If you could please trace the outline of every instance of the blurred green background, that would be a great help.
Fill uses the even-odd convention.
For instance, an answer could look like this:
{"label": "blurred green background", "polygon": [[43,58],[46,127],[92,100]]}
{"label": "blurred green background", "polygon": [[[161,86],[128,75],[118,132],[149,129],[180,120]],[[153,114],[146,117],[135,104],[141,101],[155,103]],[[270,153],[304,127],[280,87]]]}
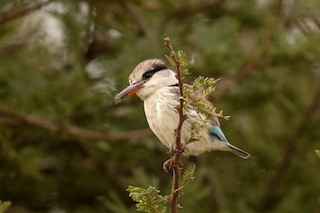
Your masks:
{"label": "blurred green background", "polygon": [[42,212],[60,213],[69,212],[112,212],[116,213],[136,212],[134,204],[125,190],[130,185],[145,187],[152,185],[160,189],[162,194],[169,194],[171,186],[171,176],[162,171],[162,164],[169,156],[156,137],[150,134],[144,114],[142,102],[136,97],[130,97],[117,104],[112,101],[115,94],[128,85],[127,77],[138,62],[148,58],[162,58],[169,52],[163,45],[163,38],[169,36],[175,49],[183,49],[187,54],[190,64],[189,69],[192,74],[188,81],[200,75],[221,78],[213,97],[217,109],[232,117],[229,121],[221,120],[221,124],[230,142],[251,153],[252,157],[245,161],[231,154],[217,151],[204,154],[196,158],[184,159],[185,167],[190,169],[196,164],[195,181],[185,189],[180,201],[183,206],[182,212],[320,212],[320,161],[314,150],[320,147],[320,0],[201,0],[154,1],[142,0],[125,1],[117,0],[47,1],[25,0],[0,0],[0,201],[10,200],[12,204],[7,213]]}

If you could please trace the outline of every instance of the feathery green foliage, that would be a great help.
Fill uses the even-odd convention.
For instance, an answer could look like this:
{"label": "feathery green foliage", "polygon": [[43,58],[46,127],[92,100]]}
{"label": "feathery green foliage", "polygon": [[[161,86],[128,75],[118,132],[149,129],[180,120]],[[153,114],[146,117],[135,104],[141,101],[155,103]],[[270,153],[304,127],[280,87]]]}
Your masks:
{"label": "feathery green foliage", "polygon": [[[178,50],[178,51],[177,55],[180,63],[181,77],[182,80],[187,76],[191,74],[188,69],[188,62],[186,54],[183,50]],[[170,63],[172,63],[171,61]]]}
{"label": "feathery green foliage", "polygon": [[188,171],[190,170],[185,170],[181,180],[181,188],[183,188],[187,186],[187,184],[188,186],[190,182],[194,180],[195,176],[194,175],[195,170],[195,166],[191,169],[193,170]]}
{"label": "feathery green foliage", "polygon": [[142,212],[153,213],[164,213],[166,212],[166,208],[165,204],[167,203],[167,198],[159,194],[160,191],[158,190],[154,187],[150,186],[146,189],[139,187],[133,186],[129,186],[127,189],[128,193],[129,191],[129,196],[136,202],[137,202],[136,206],[138,211]]}
{"label": "feathery green foliage", "polygon": [[195,90],[200,91],[204,98],[208,98],[208,96],[212,94],[215,90],[215,87],[213,85],[220,79],[216,79],[208,77],[206,77],[200,76],[196,78],[193,83],[193,90]]}
{"label": "feathery green foliage", "polygon": [[[182,50],[178,50],[177,53],[177,58],[179,61],[180,65],[181,79],[183,80],[186,76],[190,75],[190,72],[188,70],[188,63],[186,53]],[[176,64],[174,60],[171,56],[167,56],[167,55],[165,56],[173,70],[177,70],[177,68]]]}
{"label": "feathery green foliage", "polygon": [[202,122],[200,123],[196,121],[192,121],[191,126],[191,131],[190,138],[186,138],[186,143],[195,142],[200,140],[201,138],[200,130],[205,124],[205,122]]}
{"label": "feathery green foliage", "polygon": [[184,88],[185,96],[186,108],[191,107],[192,107],[199,113],[205,115],[206,118],[210,120],[211,118],[215,116],[222,117],[229,120],[229,116],[224,116],[223,114],[223,110],[217,112],[215,107],[209,102],[206,100],[215,90],[214,84],[221,79],[215,79],[215,78],[199,76],[194,80],[192,85],[190,86],[185,86]]}

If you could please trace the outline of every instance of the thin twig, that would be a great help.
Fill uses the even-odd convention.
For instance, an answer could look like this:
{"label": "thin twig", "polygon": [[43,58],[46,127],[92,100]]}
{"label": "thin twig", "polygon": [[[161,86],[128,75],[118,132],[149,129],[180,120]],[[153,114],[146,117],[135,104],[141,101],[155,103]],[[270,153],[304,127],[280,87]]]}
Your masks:
{"label": "thin twig", "polygon": [[35,126],[48,131],[51,133],[63,133],[75,136],[80,138],[96,140],[117,141],[146,138],[153,134],[149,128],[146,129],[120,133],[108,134],[100,132],[85,129],[73,126],[62,124],[58,124],[48,120],[29,115],[9,109],[4,107],[0,107],[0,115],[13,118],[18,121],[23,122],[30,125]]}
{"label": "thin twig", "polygon": [[279,10],[278,14],[273,23],[269,31],[265,37],[262,43],[261,48],[257,54],[248,62],[241,68],[235,76],[225,87],[221,89],[218,96],[216,96],[215,101],[218,102],[223,99],[226,95],[232,92],[248,75],[255,71],[254,67],[255,68],[268,52],[272,43],[274,37],[277,31],[283,22],[285,16],[284,15],[284,5],[283,0],[279,1]]}
{"label": "thin twig", "polygon": [[47,0],[38,3],[32,6],[25,8],[22,9],[17,11],[9,11],[5,13],[0,15],[0,25],[2,25],[13,20],[17,19],[30,13],[41,8],[47,4],[53,1],[54,0]]}
{"label": "thin twig", "polygon": [[186,120],[186,116],[184,113],[183,107],[184,103],[183,96],[183,85],[180,67],[181,63],[180,62],[177,58],[176,54],[171,44],[170,43],[170,39],[171,38],[167,37],[163,40],[165,40],[165,46],[169,48],[170,52],[170,56],[174,61],[176,65],[177,77],[179,84],[179,89],[180,93],[178,110],[179,114],[179,122],[177,128],[176,130],[175,128],[175,138],[176,150],[177,150],[172,158],[172,159],[173,181],[170,199],[170,212],[173,213],[177,213],[178,211],[178,203],[177,203],[179,195],[180,181],[180,174],[182,169],[181,168],[179,164],[180,155],[182,154],[178,151],[182,151],[181,136],[181,130],[183,122]]}

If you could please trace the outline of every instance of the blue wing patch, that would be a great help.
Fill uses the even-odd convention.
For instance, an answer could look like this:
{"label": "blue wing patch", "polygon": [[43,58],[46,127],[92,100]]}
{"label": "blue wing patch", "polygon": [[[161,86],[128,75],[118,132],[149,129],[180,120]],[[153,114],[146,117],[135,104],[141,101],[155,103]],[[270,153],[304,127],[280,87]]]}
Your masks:
{"label": "blue wing patch", "polygon": [[212,140],[213,143],[214,139],[217,139],[225,143],[229,143],[228,142],[224,134],[219,126],[211,126],[209,129],[210,136]]}

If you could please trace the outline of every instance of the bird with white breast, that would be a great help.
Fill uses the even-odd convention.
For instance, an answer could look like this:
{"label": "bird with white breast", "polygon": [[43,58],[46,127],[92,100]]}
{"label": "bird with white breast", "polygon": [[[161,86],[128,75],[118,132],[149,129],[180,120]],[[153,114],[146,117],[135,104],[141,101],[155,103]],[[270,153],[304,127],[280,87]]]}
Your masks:
{"label": "bird with white breast", "polygon": [[[148,59],[138,64],[129,77],[129,86],[120,92],[114,99],[120,99],[135,94],[144,102],[144,111],[150,128],[160,141],[164,145],[171,150],[175,150],[175,140],[174,131],[177,127],[179,120],[179,113],[177,107],[179,104],[179,87],[175,72],[163,61],[159,59]],[[183,146],[182,155],[188,156],[193,155],[198,155],[206,151],[218,150],[225,151],[230,151],[240,157],[246,159],[251,155],[229,143],[220,127],[219,121],[217,117],[208,118],[204,115],[200,113],[191,106],[185,113],[187,117],[182,126],[181,133],[181,142]],[[194,141],[188,141],[191,137],[191,126],[195,123],[200,124],[199,135],[199,139]],[[192,97],[200,101],[195,91]],[[200,100],[207,101],[209,100]]]}

